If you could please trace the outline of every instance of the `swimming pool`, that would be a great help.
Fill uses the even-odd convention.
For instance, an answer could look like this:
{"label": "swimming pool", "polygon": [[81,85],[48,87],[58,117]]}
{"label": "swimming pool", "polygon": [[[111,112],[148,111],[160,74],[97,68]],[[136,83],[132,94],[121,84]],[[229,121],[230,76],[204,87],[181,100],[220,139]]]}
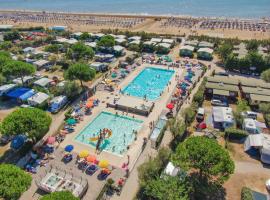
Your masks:
{"label": "swimming pool", "polygon": [[162,93],[164,89],[168,83],[175,71],[171,70],[161,69],[151,67],[147,67],[131,82],[130,82],[128,86],[124,88],[123,93],[126,94],[137,97],[143,98],[146,96],[147,99],[151,100],[155,100],[160,97],[161,91]]}
{"label": "swimming pool", "polygon": [[76,136],[75,140],[82,143],[89,145],[95,148],[98,141],[91,141],[90,138],[98,136],[100,131],[106,128],[112,130],[112,135],[108,138],[103,140],[101,144],[101,149],[117,154],[123,154],[127,150],[127,146],[131,144],[134,140],[135,136],[135,131],[139,131],[142,125],[143,121],[125,116],[120,115],[116,115],[108,112],[102,112],[92,121]]}

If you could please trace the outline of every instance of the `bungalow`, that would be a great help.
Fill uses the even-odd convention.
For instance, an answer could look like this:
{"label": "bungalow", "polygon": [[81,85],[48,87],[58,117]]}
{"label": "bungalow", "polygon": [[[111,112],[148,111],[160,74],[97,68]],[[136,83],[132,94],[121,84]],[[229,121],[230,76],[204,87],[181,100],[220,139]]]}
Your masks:
{"label": "bungalow", "polygon": [[98,40],[102,38],[102,37],[106,35],[102,33],[94,33],[90,35],[92,36],[91,37],[95,40],[97,39]]}
{"label": "bungalow", "polygon": [[49,85],[52,81],[52,80],[45,77],[43,78],[42,78],[34,82],[34,84],[35,86],[44,87],[44,88],[48,86],[49,86]]}
{"label": "bungalow", "polygon": [[185,41],[184,43],[185,47],[186,45],[190,46],[194,46],[192,47],[196,48],[198,44],[198,41],[197,40],[194,40],[190,41]]}
{"label": "bungalow", "polygon": [[25,54],[32,53],[35,51],[35,48],[31,47],[27,47],[23,49],[23,51]]}
{"label": "bungalow", "polygon": [[118,39],[126,39],[126,36],[124,35],[115,35],[115,38]]}
{"label": "bungalow", "polygon": [[147,41],[143,43],[143,50],[144,52],[153,53],[154,52],[154,48],[156,44],[155,42]]}
{"label": "bungalow", "polygon": [[8,84],[0,86],[0,96],[1,96],[5,95],[16,87],[16,84]]}
{"label": "bungalow", "polygon": [[39,92],[37,93],[31,97],[27,99],[29,105],[32,106],[39,106],[47,103],[48,99],[50,98],[49,95],[48,95],[45,93]]}
{"label": "bungalow", "polygon": [[170,44],[166,43],[160,43],[155,46],[158,48],[157,51],[158,54],[168,54],[170,52],[171,46]]}
{"label": "bungalow", "polygon": [[30,76],[24,76],[22,79],[20,77],[12,80],[12,82],[16,84],[20,84],[21,86],[22,82],[22,80],[23,78],[23,82],[26,84],[30,84],[34,79],[34,77]]}
{"label": "bungalow", "polygon": [[84,33],[80,32],[76,32],[76,33],[71,34],[71,37],[77,39],[81,38],[79,37]]}
{"label": "bungalow", "polygon": [[110,54],[97,53],[96,55],[95,53],[95,61],[100,62],[107,62],[108,63],[113,62],[114,58],[114,55]]}
{"label": "bungalow", "polygon": [[240,81],[240,85],[246,87],[251,87],[256,88],[258,87],[266,89],[270,89],[270,83],[268,83],[260,79],[246,78],[241,80]]}
{"label": "bungalow", "polygon": [[65,43],[69,40],[65,38],[60,37],[62,38],[58,38],[54,41],[57,43],[62,43],[60,44]]}
{"label": "bungalow", "polygon": [[213,49],[207,48],[200,48],[197,52],[197,58],[205,60],[212,60],[213,56],[212,57],[213,52]]}
{"label": "bungalow", "polygon": [[116,40],[115,38],[115,43],[119,45],[125,45],[127,41],[125,38],[117,38]]}
{"label": "bungalow", "polygon": [[97,43],[95,42],[85,42],[85,45],[90,47],[94,49],[96,49],[97,45]]}
{"label": "bungalow", "polygon": [[92,64],[91,62],[90,67],[94,68],[97,72],[104,72],[108,70],[108,64],[104,63],[96,62],[93,63]]}
{"label": "bungalow", "polygon": [[130,42],[129,41],[129,45],[134,44],[138,45],[142,42],[139,40],[134,40]]}
{"label": "bungalow", "polygon": [[65,42],[72,45],[73,44],[77,43],[79,41],[77,39],[73,38],[69,39]]}
{"label": "bungalow", "polygon": [[214,76],[207,77],[207,81],[213,83],[221,83],[225,84],[238,86],[239,84],[239,80],[231,77],[221,76],[216,76],[218,75]]}
{"label": "bungalow", "polygon": [[270,103],[270,96],[262,95],[254,94],[250,94],[249,103],[249,104],[253,106],[257,106],[262,103]]}
{"label": "bungalow", "polygon": [[213,49],[214,48],[214,44],[209,42],[203,41],[201,41],[200,43],[199,41],[198,48],[209,48]]}
{"label": "bungalow", "polygon": [[194,47],[189,45],[186,45],[181,47],[179,52],[180,56],[185,57],[193,57],[193,53],[195,48]]}
{"label": "bungalow", "polygon": [[162,38],[152,38],[150,41],[150,42],[155,43],[161,43],[162,42]]}
{"label": "bungalow", "polygon": [[41,59],[41,60],[36,61],[33,63],[37,68],[39,70],[43,68],[48,68],[52,66],[52,63],[46,60]]}
{"label": "bungalow", "polygon": [[256,87],[241,87],[242,96],[248,100],[249,100],[251,94],[260,95],[266,96],[270,96],[270,89],[266,89],[258,87],[254,88]]}
{"label": "bungalow", "polygon": [[234,125],[234,120],[233,115],[232,108],[228,107],[213,107],[212,112],[214,127],[216,128],[220,128],[225,129],[230,127]]}
{"label": "bungalow", "polygon": [[115,45],[114,47],[113,45],[113,49],[114,55],[118,57],[121,56],[125,55],[124,49],[125,48],[119,45]]}
{"label": "bungalow", "polygon": [[56,113],[67,104],[68,100],[69,99],[65,96],[61,95],[61,96],[54,97],[49,103],[50,104],[49,107],[49,111],[52,113]]}
{"label": "bungalow", "polygon": [[142,40],[141,39],[141,37],[139,36],[132,36],[134,37],[129,37],[128,40],[129,42],[137,40],[138,41]]}
{"label": "bungalow", "polygon": [[238,96],[239,88],[238,86],[234,85],[230,85],[222,83],[215,83],[207,82],[205,86],[206,90],[206,95],[214,96],[216,95],[220,95],[227,98],[229,97],[234,99]]}
{"label": "bungalow", "polygon": [[173,39],[167,39],[166,38],[162,39],[163,44],[164,43],[167,43],[171,45],[172,46],[174,46],[175,42]]}

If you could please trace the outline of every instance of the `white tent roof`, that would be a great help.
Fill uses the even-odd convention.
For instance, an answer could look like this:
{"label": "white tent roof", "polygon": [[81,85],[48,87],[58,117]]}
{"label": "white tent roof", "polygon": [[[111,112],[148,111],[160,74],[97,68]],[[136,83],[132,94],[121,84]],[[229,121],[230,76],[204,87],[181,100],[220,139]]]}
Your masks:
{"label": "white tent roof", "polygon": [[244,145],[244,150],[247,151],[252,147],[262,147],[263,145],[263,134],[250,134],[246,139]]}
{"label": "white tent roof", "polygon": [[96,48],[97,44],[96,42],[85,42],[85,45],[89,46],[93,48]]}
{"label": "white tent roof", "polygon": [[135,44],[139,45],[140,44],[140,40],[134,40],[129,43],[130,44]]}
{"label": "white tent roof", "polygon": [[174,166],[171,162],[169,162],[166,167],[164,171],[165,174],[170,176],[174,176],[173,177],[177,175],[179,171],[179,169]]}
{"label": "white tent roof", "polygon": [[213,117],[215,122],[224,122],[233,123],[234,119],[233,118],[232,108],[228,107],[213,107]]}
{"label": "white tent roof", "polygon": [[43,78],[42,78],[34,82],[34,84],[39,86],[44,87],[48,85],[52,80],[45,77]]}
{"label": "white tent roof", "polygon": [[49,97],[46,93],[45,93],[39,92],[37,93],[31,97],[27,100],[29,104],[34,106],[37,105],[41,104],[50,98]]}

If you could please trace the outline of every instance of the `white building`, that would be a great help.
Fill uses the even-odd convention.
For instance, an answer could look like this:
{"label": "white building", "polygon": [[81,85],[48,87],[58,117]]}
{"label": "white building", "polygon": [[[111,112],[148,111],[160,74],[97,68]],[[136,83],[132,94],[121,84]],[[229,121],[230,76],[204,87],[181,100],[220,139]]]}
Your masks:
{"label": "white building", "polygon": [[227,107],[213,107],[212,112],[213,118],[213,122],[217,124],[221,127],[225,129],[226,128],[233,126],[234,122],[233,114],[232,109],[233,108]]}

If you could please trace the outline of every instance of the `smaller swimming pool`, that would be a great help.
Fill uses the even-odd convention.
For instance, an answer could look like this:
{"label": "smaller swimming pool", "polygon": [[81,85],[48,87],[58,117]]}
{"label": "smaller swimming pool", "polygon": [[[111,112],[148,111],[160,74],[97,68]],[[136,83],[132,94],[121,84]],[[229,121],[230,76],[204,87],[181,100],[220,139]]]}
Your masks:
{"label": "smaller swimming pool", "polygon": [[127,151],[127,146],[131,144],[134,140],[136,133],[134,132],[138,132],[142,125],[143,121],[125,116],[120,115],[116,115],[108,112],[101,112],[98,116],[87,125],[75,138],[76,141],[89,145],[95,148],[98,141],[91,141],[90,138],[97,137],[102,129],[110,129],[112,132],[111,136],[103,140],[101,144],[101,149],[117,154],[122,154]]}
{"label": "smaller swimming pool", "polygon": [[164,89],[167,85],[171,78],[174,73],[174,71],[172,70],[160,69],[161,68],[146,67],[140,74],[136,76],[136,77],[133,81],[129,83],[127,87],[124,88],[123,93],[126,94],[137,97],[142,98],[146,97],[149,100],[155,100],[160,97],[160,95],[163,91]]}

